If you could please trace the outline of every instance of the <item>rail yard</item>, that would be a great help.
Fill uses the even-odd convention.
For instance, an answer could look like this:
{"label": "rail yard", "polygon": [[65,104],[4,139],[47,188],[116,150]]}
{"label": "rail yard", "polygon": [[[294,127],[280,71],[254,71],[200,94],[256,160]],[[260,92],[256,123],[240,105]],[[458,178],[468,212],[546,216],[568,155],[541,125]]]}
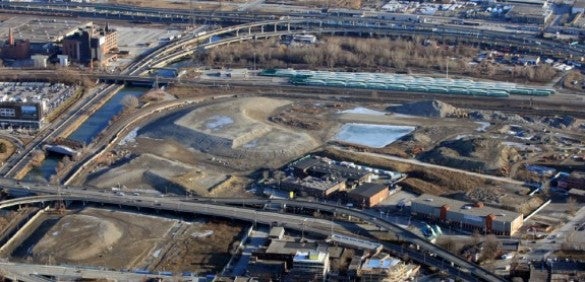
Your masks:
{"label": "rail yard", "polygon": [[[0,34],[6,39],[0,50],[4,67],[0,71],[0,173],[0,276],[9,281],[532,281],[583,280],[584,251],[585,127],[582,30],[575,25],[583,12],[576,0],[574,4],[496,4],[459,1],[449,4],[362,1],[354,4],[295,1],[161,2],[154,6],[138,1],[104,1],[90,2],[1,2]],[[536,6],[546,13],[524,14]]]}

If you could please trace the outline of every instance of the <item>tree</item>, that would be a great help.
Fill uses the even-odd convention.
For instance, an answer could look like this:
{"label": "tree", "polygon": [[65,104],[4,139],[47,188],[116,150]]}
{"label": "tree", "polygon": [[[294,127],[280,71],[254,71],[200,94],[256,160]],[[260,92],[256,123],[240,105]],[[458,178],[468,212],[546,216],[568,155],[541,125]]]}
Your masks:
{"label": "tree", "polygon": [[496,258],[501,252],[503,248],[502,242],[500,242],[496,236],[492,234],[488,235],[487,235],[484,241],[483,246],[483,260],[487,260]]}
{"label": "tree", "polygon": [[44,159],[45,159],[45,155],[44,151],[40,150],[36,150],[31,153],[31,166],[36,167],[40,167]]}
{"label": "tree", "polygon": [[4,142],[0,142],[0,153],[2,153],[2,154],[7,152],[7,146]]}
{"label": "tree", "polygon": [[123,105],[128,109],[138,108],[139,102],[138,98],[132,95],[127,95],[123,97],[122,101],[122,105]]}
{"label": "tree", "polygon": [[577,207],[577,202],[575,198],[573,197],[569,197],[569,198],[567,201],[567,208],[566,212],[571,215],[575,215],[576,212],[578,208]]}

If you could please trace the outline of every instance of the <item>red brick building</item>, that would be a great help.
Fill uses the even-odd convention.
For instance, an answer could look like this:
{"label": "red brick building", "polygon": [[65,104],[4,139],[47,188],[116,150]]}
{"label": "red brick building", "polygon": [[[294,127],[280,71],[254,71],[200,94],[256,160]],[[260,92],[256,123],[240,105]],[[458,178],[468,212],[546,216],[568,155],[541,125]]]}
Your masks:
{"label": "red brick building", "polygon": [[358,205],[362,207],[372,207],[378,204],[384,200],[389,196],[389,191],[388,186],[384,184],[370,183],[365,183],[358,186],[354,189],[348,192],[348,195],[351,201]]}

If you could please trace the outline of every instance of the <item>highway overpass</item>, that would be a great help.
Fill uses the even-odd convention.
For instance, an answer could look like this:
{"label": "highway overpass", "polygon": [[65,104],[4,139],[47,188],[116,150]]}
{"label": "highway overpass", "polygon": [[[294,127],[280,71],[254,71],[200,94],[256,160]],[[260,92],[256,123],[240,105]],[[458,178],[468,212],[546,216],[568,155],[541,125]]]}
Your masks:
{"label": "highway overpass", "polygon": [[[365,17],[352,17],[324,14],[300,13],[293,13],[294,17],[282,17],[276,20],[274,15],[234,11],[224,12],[194,11],[183,11],[102,4],[76,3],[59,4],[4,2],[0,2],[0,10],[11,11],[18,11],[23,13],[34,12],[41,14],[83,17],[117,18],[130,21],[139,19],[148,21],[157,19],[169,22],[189,22],[192,17],[203,24],[220,24],[225,25],[244,24],[267,26],[271,24],[286,25],[291,29],[298,29],[311,26],[321,28],[345,28],[349,33],[360,29],[367,28],[378,34],[383,33],[377,30],[404,29],[414,35],[443,34],[447,36],[458,36],[462,38],[484,37],[489,42],[495,42],[500,41],[526,49],[554,54],[561,57],[580,57],[585,56],[585,46],[571,46],[565,43],[542,39],[527,35],[517,30],[491,30],[487,24],[487,28],[455,25],[439,23],[419,23],[396,20]],[[318,30],[304,28],[309,32]]]}
{"label": "highway overpass", "polygon": [[[435,254],[440,259],[432,263],[433,266],[448,269],[451,274],[466,278],[474,277],[487,281],[505,281],[500,277],[433,244],[413,233],[380,217],[374,216],[359,210],[315,202],[309,202],[289,200],[261,199],[231,199],[197,198],[190,199],[180,198],[160,198],[141,195],[116,195],[110,192],[98,192],[89,187],[82,187],[54,186],[42,183],[16,181],[11,179],[0,178],[0,186],[6,189],[23,192],[55,194],[60,190],[61,194],[55,197],[68,201],[81,201],[140,207],[193,213],[230,218],[266,224],[280,223],[289,228],[300,230],[328,232],[332,229],[343,230],[338,227],[333,227],[330,221],[288,214],[277,213],[240,207],[254,205],[263,206],[267,204],[278,204],[282,206],[295,207],[329,212],[333,214],[345,214],[372,224],[396,234],[403,240],[419,246],[424,251]],[[416,261],[427,265],[428,261]],[[23,199],[24,202],[31,199]]]}

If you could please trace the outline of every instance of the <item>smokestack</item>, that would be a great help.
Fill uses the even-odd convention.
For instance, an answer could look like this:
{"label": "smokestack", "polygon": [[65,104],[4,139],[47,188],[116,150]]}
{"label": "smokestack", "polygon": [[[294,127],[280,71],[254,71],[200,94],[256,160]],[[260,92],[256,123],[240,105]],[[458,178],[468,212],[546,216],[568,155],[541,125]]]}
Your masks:
{"label": "smokestack", "polygon": [[14,44],[14,39],[12,31],[11,27],[10,29],[9,27],[8,43],[11,46],[15,45]]}

